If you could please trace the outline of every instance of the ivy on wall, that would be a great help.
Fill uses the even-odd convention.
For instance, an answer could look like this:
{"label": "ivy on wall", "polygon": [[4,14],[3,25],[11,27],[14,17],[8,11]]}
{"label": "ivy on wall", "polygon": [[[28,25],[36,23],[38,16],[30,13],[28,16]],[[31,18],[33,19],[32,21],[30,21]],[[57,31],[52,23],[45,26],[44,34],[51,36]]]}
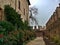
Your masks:
{"label": "ivy on wall", "polygon": [[35,36],[34,31],[30,30],[30,26],[29,28],[28,23],[27,21],[23,22],[21,18],[20,14],[19,14],[11,7],[9,5],[5,5],[4,11],[5,15],[5,21],[0,21],[0,45],[23,45],[24,42],[25,44],[25,42],[34,38],[35,38]]}

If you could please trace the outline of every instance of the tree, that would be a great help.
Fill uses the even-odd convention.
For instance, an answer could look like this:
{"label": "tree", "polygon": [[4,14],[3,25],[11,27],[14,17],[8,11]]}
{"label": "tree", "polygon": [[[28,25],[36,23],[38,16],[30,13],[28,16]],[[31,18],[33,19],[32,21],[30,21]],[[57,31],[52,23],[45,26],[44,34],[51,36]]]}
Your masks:
{"label": "tree", "polygon": [[30,13],[30,18],[32,21],[33,24],[35,22],[36,25],[38,25],[38,23],[35,17],[34,16],[38,14],[38,9],[34,7],[31,7],[29,11]]}

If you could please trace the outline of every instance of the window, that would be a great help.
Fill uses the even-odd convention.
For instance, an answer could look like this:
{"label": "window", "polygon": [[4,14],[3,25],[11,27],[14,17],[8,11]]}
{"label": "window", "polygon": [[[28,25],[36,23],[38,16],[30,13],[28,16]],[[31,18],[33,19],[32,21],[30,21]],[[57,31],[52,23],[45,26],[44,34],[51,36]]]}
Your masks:
{"label": "window", "polygon": [[20,1],[18,1],[18,7],[20,10]]}
{"label": "window", "polygon": [[24,10],[24,16],[25,14],[25,8]]}
{"label": "window", "polygon": [[2,9],[0,7],[0,20],[2,20]]}

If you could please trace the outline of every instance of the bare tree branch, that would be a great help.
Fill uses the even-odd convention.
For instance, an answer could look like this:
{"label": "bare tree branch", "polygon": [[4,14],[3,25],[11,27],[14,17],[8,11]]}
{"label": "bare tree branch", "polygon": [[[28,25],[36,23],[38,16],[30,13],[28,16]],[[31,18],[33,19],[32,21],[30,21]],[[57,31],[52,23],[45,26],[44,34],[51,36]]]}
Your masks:
{"label": "bare tree branch", "polygon": [[38,23],[36,19],[33,15],[37,15],[38,13],[38,9],[34,7],[31,7],[29,11],[30,13],[30,19],[34,22],[35,20],[35,24],[38,25]]}

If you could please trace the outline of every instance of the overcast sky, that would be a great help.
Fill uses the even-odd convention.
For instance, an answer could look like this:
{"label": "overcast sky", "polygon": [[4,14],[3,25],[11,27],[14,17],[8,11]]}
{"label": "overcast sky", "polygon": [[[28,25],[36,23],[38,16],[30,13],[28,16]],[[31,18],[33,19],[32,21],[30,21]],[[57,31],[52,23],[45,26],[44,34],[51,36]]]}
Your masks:
{"label": "overcast sky", "polygon": [[31,5],[30,6],[30,7],[34,7],[38,8],[38,15],[36,17],[37,20],[39,25],[42,26],[40,25],[44,26],[48,20],[55,10],[58,5],[59,1],[57,0],[30,0]]}

